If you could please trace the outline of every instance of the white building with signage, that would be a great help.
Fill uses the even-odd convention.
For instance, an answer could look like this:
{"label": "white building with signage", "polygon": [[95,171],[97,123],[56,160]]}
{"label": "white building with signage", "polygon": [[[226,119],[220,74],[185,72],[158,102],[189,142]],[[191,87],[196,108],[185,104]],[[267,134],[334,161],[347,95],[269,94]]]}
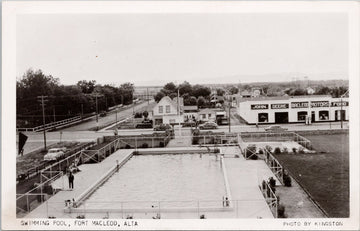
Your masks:
{"label": "white building with signage", "polygon": [[283,123],[307,123],[331,121],[340,121],[342,116],[344,121],[349,119],[349,98],[332,98],[331,96],[323,95],[314,95],[308,96],[294,96],[272,97],[246,98],[240,99],[237,109],[240,116],[250,124]]}

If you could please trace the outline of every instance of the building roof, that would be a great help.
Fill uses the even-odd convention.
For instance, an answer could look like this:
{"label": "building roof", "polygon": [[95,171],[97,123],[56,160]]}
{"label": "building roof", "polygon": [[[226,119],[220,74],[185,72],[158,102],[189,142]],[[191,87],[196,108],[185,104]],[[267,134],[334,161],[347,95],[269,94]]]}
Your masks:
{"label": "building roof", "polygon": [[280,100],[298,99],[315,98],[332,98],[332,96],[330,95],[302,95],[298,96],[281,96],[269,97],[265,97],[247,98],[240,98],[241,103],[242,102],[247,101],[263,101]]}
{"label": "building roof", "polygon": [[201,109],[199,113],[200,114],[214,114],[215,112],[215,110],[213,109],[207,108],[203,108],[205,109]]}
{"label": "building roof", "polygon": [[184,106],[184,111],[194,111],[198,110],[198,106],[196,105],[187,105],[189,106]]}

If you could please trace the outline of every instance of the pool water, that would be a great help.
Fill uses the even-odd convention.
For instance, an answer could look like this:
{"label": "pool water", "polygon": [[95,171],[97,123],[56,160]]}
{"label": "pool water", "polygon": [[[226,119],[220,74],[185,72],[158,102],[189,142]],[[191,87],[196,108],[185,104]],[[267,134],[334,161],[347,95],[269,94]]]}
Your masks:
{"label": "pool water", "polygon": [[205,154],[163,154],[161,155],[138,155],[134,156],[123,166],[107,181],[94,192],[85,202],[87,208],[115,207],[119,207],[119,202],[137,202],[141,203],[148,202],[154,203],[158,201],[167,201],[168,206],[193,206],[194,201],[217,201],[221,202],[226,193],[224,179],[219,159],[215,155]]}

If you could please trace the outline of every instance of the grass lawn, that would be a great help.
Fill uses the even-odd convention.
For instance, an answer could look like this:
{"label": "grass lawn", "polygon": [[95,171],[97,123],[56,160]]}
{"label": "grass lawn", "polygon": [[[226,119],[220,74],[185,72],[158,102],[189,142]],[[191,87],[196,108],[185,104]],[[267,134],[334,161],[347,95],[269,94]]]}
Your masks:
{"label": "grass lawn", "polygon": [[284,167],[290,171],[292,176],[309,192],[311,196],[322,208],[331,217],[349,217],[349,134],[335,134],[333,135],[310,135],[304,136],[310,140],[317,153],[313,154],[284,154],[276,155],[276,158],[282,163]]}

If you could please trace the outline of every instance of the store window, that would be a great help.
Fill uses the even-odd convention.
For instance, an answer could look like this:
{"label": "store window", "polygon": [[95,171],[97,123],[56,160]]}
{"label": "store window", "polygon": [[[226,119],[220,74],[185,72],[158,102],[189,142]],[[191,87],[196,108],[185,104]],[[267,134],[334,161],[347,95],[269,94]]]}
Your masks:
{"label": "store window", "polygon": [[298,119],[296,120],[301,121],[305,121],[306,120],[307,112],[305,111],[301,111],[297,113],[297,114]]}
{"label": "store window", "polygon": [[329,118],[329,112],[327,111],[319,111],[319,120],[328,120]]}
{"label": "store window", "polygon": [[163,106],[159,106],[158,110],[159,108],[159,113],[162,114],[163,112]]}
{"label": "store window", "polygon": [[170,105],[166,105],[166,113],[170,113]]}
{"label": "store window", "polygon": [[268,122],[268,113],[259,113],[258,116],[258,122],[262,123],[263,122]]}

